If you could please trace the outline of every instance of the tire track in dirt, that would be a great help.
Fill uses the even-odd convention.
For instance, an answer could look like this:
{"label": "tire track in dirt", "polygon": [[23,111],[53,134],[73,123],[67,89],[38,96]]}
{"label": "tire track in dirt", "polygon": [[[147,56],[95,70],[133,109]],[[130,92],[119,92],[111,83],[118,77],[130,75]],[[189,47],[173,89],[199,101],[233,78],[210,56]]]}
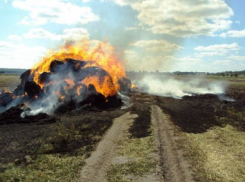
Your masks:
{"label": "tire track in dirt", "polygon": [[130,125],[137,116],[136,114],[130,114],[129,112],[115,119],[112,126],[107,132],[102,140],[101,140],[96,149],[86,161],[85,160],[86,163],[81,172],[81,176],[80,181],[83,182],[106,182],[106,175],[107,171],[111,164],[111,161],[115,154],[114,152],[116,148],[119,144],[126,136],[126,131],[129,129]]}
{"label": "tire track in dirt", "polygon": [[159,107],[153,104],[152,109],[152,122],[154,126],[154,132],[159,155],[159,165],[161,170],[161,174],[166,182],[190,182],[194,181],[190,172],[188,163],[185,161],[181,153],[176,147],[174,136],[174,133],[167,115],[165,115]]}

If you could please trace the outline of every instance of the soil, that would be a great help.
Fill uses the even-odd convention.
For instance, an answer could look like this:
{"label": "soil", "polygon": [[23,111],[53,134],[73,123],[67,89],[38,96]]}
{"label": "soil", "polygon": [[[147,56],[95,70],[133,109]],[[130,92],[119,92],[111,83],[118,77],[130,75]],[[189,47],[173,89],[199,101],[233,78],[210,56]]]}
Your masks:
{"label": "soil", "polygon": [[86,164],[83,169],[81,173],[81,181],[84,182],[103,182],[107,181],[106,178],[106,172],[107,170],[110,166],[112,159],[114,156],[114,151],[115,149],[120,143],[124,138],[129,127],[133,120],[138,115],[127,113],[115,119],[112,126],[101,141],[97,147],[96,151],[92,153],[91,157],[86,160]]}
{"label": "soil", "polygon": [[[160,108],[156,104],[156,97],[144,94],[138,93],[132,96],[132,98],[134,105],[130,110],[132,113],[136,113],[140,116],[134,117],[137,115],[131,115],[127,113],[116,119],[110,129],[99,144],[96,150],[86,162],[86,164],[81,173],[81,181],[98,182],[106,181],[106,172],[110,165],[114,162],[113,157],[118,159],[119,163],[126,163],[130,159],[126,159],[119,156],[115,156],[114,150],[125,136],[125,132],[129,129],[129,124],[131,123],[130,131],[132,137],[139,138],[148,136],[150,128],[150,123],[152,123],[154,127],[155,138],[158,150],[158,163],[156,166],[157,173],[149,174],[143,177],[129,177],[135,181],[163,181],[178,182],[193,181],[192,178],[190,170],[189,172],[188,164],[181,155],[181,151],[178,151],[175,146],[175,141],[170,123],[171,123],[170,118],[165,115]],[[132,125],[132,118],[134,118],[134,121]],[[142,122],[142,126],[140,126],[140,121]],[[138,125],[138,130],[136,129]]]}
{"label": "soil", "polygon": [[164,177],[162,178],[169,182],[192,182],[193,180],[191,174],[189,170],[189,164],[184,159],[181,154],[182,152],[176,148],[174,133],[170,123],[171,123],[170,119],[167,115],[162,112],[161,108],[153,104],[152,109],[152,121],[154,125],[156,143],[157,145],[159,157],[159,165],[161,169],[161,174],[158,174]]}
{"label": "soil", "polygon": [[[94,149],[94,145],[98,142],[100,138],[112,124],[113,118],[117,117],[126,112],[117,108],[117,110],[105,111],[79,111],[79,110],[67,113],[60,114],[55,116],[56,120],[56,123],[43,123],[41,126],[39,122],[33,123],[33,122],[22,124],[24,123],[17,123],[2,125],[0,125],[0,172],[5,172],[7,164],[13,163],[17,165],[26,165],[24,157],[29,156],[34,159],[41,154],[54,154],[61,155],[65,154],[75,156],[77,155],[76,151],[81,147],[85,147],[88,153]],[[53,149],[44,150],[43,145],[51,145]],[[75,138],[79,135],[79,139]]]}
{"label": "soil", "polygon": [[[189,182],[194,181],[190,168],[190,164],[184,159],[182,151],[177,146],[176,142],[178,138],[175,134],[173,129],[175,124],[181,131],[192,133],[201,133],[206,131],[213,126],[221,126],[227,124],[226,122],[218,122],[215,118],[221,114],[225,115],[224,109],[238,105],[242,103],[236,102],[237,103],[223,101],[214,95],[204,95],[192,97],[185,97],[182,99],[166,98],[140,93],[135,93],[131,95],[131,99],[134,105],[129,110],[130,112],[138,115],[129,129],[129,132],[133,138],[141,138],[149,135],[150,125],[153,124],[154,128],[154,134],[158,151],[158,163],[156,167],[157,174],[150,174],[144,177],[135,177],[134,181],[156,181],[179,182]],[[113,161],[112,158],[114,157],[113,150],[116,146],[118,141],[123,139],[122,134],[117,130],[118,125],[115,121],[111,128],[97,147],[97,149],[88,160],[82,172],[82,181],[106,181],[105,178],[106,171]],[[124,115],[118,118],[121,122],[123,120],[119,118],[125,118],[123,121],[125,125],[132,121],[127,120]],[[118,163],[126,163],[129,159],[122,158]],[[127,128],[122,128],[121,132],[127,130]],[[120,156],[116,157],[119,161]],[[151,116],[151,120],[147,119]],[[111,146],[108,150],[107,146]],[[112,130],[116,130],[113,133]],[[111,139],[108,138],[110,135]]]}
{"label": "soil", "polygon": [[[72,153],[80,147],[87,146],[88,151],[93,151],[80,172],[80,181],[93,182],[101,182],[106,181],[106,173],[112,163],[115,163],[115,159],[119,160],[119,163],[125,163],[130,160],[121,156],[115,156],[114,150],[125,137],[127,132],[134,138],[140,138],[149,136],[151,124],[154,126],[154,134],[158,151],[158,164],[156,164],[156,174],[150,174],[144,178],[139,178],[134,181],[165,181],[169,182],[188,181],[193,181],[188,161],[185,161],[181,151],[176,146],[176,137],[173,131],[173,125],[178,127],[181,131],[189,133],[202,133],[215,126],[223,126],[227,124],[231,124],[236,127],[241,126],[245,127],[244,123],[229,123],[229,119],[220,121],[215,118],[219,116],[227,116],[227,110],[231,108],[244,108],[244,101],[230,102],[221,101],[217,96],[211,95],[207,95],[191,97],[185,97],[182,99],[166,98],[140,93],[131,93],[130,98],[133,105],[125,110],[119,108],[107,111],[73,111],[56,116],[56,123],[40,125],[36,123],[22,124],[0,125],[0,149],[0,171],[3,172],[6,168],[1,164],[13,163],[18,159],[30,155],[36,155],[35,152],[41,144],[39,138],[50,139],[51,144],[55,146],[53,151],[44,151],[48,153]],[[71,139],[67,141],[52,140],[57,136],[55,134],[61,122],[67,129],[71,126],[76,128],[84,138],[78,141]],[[96,140],[90,137],[92,132],[104,137],[100,140]],[[87,128],[79,128],[82,124]],[[95,147],[91,143],[98,143]]]}

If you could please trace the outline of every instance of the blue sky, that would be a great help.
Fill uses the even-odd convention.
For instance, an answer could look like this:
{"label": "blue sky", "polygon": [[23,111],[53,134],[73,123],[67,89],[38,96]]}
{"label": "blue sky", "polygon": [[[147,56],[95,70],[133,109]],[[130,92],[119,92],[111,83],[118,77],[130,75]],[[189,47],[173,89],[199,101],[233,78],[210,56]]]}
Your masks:
{"label": "blue sky", "polygon": [[61,45],[66,41],[78,41],[85,38],[92,40],[97,40],[101,41],[106,40],[114,46],[120,58],[125,64],[127,70],[194,71],[217,72],[229,70],[245,70],[245,19],[245,1],[237,0],[125,0],[9,0],[0,0],[0,67],[5,68],[30,68],[44,57],[49,49],[56,48]]}

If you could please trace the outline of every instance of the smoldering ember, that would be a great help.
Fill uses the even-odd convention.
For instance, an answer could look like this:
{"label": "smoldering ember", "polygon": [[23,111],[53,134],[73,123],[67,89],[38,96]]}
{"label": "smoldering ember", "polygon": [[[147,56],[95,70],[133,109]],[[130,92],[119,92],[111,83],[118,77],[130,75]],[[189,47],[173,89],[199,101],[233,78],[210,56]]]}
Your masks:
{"label": "smoldering ember", "polygon": [[33,68],[26,71],[20,77],[20,83],[14,91],[5,91],[0,96],[0,111],[1,115],[0,121],[5,123],[38,121],[39,122],[52,122],[55,120],[52,116],[55,112],[70,111],[70,110],[92,108],[105,109],[123,106],[122,105],[123,103],[119,92],[123,93],[127,93],[131,87],[131,81],[127,78],[123,67],[114,54],[114,48],[104,41],[96,44],[85,42],[62,46],[59,51],[52,52]]}

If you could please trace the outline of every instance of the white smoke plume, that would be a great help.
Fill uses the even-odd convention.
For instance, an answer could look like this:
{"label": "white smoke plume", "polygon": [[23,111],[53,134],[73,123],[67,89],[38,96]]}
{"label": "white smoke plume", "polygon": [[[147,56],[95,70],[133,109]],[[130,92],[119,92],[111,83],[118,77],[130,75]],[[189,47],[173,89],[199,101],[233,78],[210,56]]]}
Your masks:
{"label": "white smoke plume", "polygon": [[155,95],[161,96],[165,96],[177,98],[181,98],[184,96],[191,96],[199,94],[218,94],[216,95],[224,94],[226,89],[226,84],[223,82],[209,82],[204,79],[200,78],[188,79],[179,79],[168,77],[164,77],[160,78],[155,76],[145,76],[144,78],[136,83],[140,90],[140,91]]}

